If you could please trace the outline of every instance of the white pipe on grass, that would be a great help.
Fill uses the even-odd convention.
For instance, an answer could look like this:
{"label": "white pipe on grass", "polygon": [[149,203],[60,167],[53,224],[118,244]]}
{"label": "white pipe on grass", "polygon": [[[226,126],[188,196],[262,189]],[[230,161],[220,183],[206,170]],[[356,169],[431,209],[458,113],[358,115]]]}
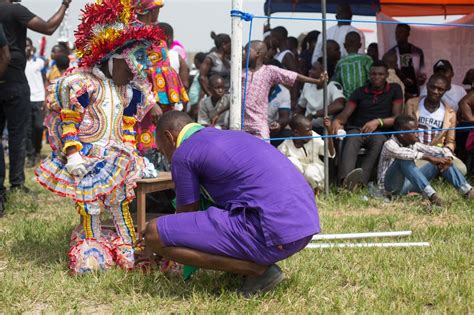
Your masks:
{"label": "white pipe on grass", "polygon": [[425,242],[404,242],[400,243],[310,243],[305,247],[309,249],[330,248],[362,248],[381,247],[385,248],[386,247],[429,247],[431,243]]}
{"label": "white pipe on grass", "polygon": [[326,240],[349,239],[371,238],[380,237],[388,237],[407,236],[411,235],[413,231],[395,231],[391,232],[377,232],[355,233],[332,234],[322,234],[313,236],[312,241],[321,240]]}

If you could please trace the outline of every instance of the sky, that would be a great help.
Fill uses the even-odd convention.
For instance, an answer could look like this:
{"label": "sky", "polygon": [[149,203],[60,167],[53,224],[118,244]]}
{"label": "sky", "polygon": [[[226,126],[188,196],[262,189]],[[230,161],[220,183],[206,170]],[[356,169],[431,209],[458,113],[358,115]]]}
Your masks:
{"label": "sky", "polygon": [[[171,24],[175,31],[175,39],[180,40],[189,52],[207,51],[214,46],[210,35],[211,31],[231,34],[231,19],[229,13],[231,9],[232,0],[165,0],[165,6],[161,11],[159,21]],[[22,0],[22,5],[28,7],[32,12],[46,20],[50,18],[60,6],[61,0]],[[321,30],[321,22],[283,21],[272,21],[272,27],[282,25],[288,29],[290,36],[298,37],[302,33],[306,33],[312,30]],[[71,40],[73,40],[73,30],[77,27],[80,10],[89,1],[85,0],[72,0],[68,13],[69,17],[67,21],[71,30]],[[264,15],[263,10],[264,0],[243,0],[243,11],[252,13],[256,15]],[[376,24],[359,23],[354,26],[370,30],[366,34],[366,44],[376,41]],[[252,39],[261,39],[265,20],[255,19],[253,24]],[[448,20],[444,20],[444,17],[427,17],[421,18],[402,19],[406,21],[426,21],[443,23],[458,17],[452,17]],[[292,16],[321,18],[320,14],[281,13],[274,16]],[[38,43],[42,35],[29,31],[28,35],[32,38],[34,43]],[[57,40],[57,32],[52,36],[48,38],[48,51]],[[245,43],[247,41],[249,28],[245,21],[243,35]],[[375,17],[362,17],[354,16],[353,19],[375,20]],[[327,18],[334,18],[333,14],[328,14]],[[328,22],[328,28],[336,23]]]}

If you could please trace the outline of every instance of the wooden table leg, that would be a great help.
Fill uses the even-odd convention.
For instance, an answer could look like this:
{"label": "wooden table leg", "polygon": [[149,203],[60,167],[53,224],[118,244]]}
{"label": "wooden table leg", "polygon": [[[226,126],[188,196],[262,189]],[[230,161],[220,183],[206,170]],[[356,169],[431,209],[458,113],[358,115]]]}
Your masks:
{"label": "wooden table leg", "polygon": [[142,234],[146,226],[146,193],[139,187],[137,190],[137,221],[138,219],[137,225],[137,229],[138,239],[141,239],[143,235]]}

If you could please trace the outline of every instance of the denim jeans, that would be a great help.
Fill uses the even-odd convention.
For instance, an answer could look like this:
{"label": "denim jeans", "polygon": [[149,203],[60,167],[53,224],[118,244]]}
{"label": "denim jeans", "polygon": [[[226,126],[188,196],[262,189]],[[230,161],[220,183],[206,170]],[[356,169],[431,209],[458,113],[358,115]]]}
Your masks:
{"label": "denim jeans", "polygon": [[[430,196],[435,193],[435,191],[430,184],[430,181],[436,177],[440,173],[438,167],[430,163],[420,168],[417,168],[415,162],[412,160],[400,160],[396,159],[388,169],[385,175],[385,190],[390,193],[398,195],[405,195],[411,192],[423,193],[428,196]],[[472,188],[458,169],[452,165],[447,170],[441,173],[441,174],[448,182],[462,193],[465,194]]]}
{"label": "denim jeans", "polygon": [[[24,168],[26,149],[26,136],[27,120],[31,114],[30,97],[30,91],[28,83],[4,83],[0,85],[0,129],[2,133],[6,124],[8,132],[9,156],[10,168],[9,177],[11,186],[19,186],[24,184],[25,180]],[[0,141],[0,194],[3,194],[5,190],[4,184],[6,173],[3,147]]]}

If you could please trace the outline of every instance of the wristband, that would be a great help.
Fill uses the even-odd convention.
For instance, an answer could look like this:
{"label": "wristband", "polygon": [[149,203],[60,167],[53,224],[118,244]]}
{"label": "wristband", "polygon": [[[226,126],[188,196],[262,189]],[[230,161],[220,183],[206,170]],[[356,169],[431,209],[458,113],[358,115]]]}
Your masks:
{"label": "wristband", "polygon": [[380,127],[383,127],[384,125],[383,120],[379,118],[378,117],[379,124],[380,122]]}

